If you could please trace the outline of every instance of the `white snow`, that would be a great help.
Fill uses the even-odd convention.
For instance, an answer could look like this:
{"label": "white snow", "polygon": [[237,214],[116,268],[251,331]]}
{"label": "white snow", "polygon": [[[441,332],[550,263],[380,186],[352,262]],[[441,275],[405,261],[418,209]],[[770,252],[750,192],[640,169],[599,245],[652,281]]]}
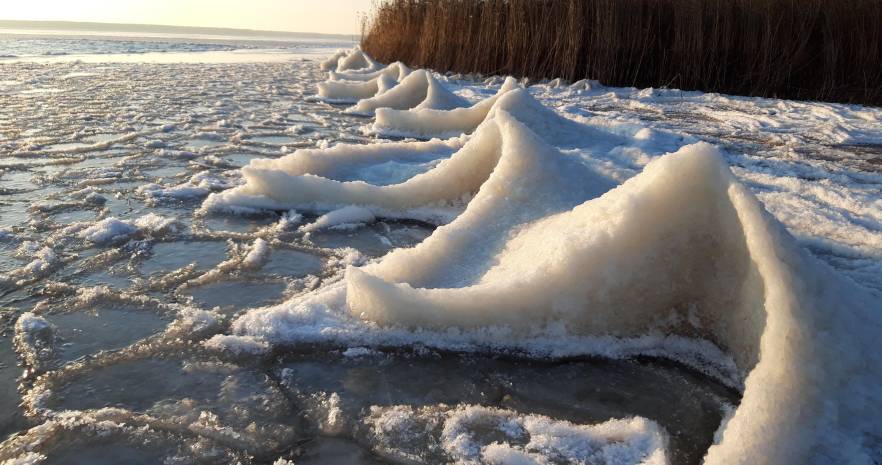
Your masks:
{"label": "white snow", "polygon": [[612,420],[594,425],[579,425],[564,421],[557,421],[543,415],[522,415],[510,410],[473,405],[460,405],[452,407],[441,405],[416,408],[404,405],[387,407],[373,406],[365,421],[384,456],[392,456],[406,463],[418,459],[407,448],[408,444],[423,436],[438,434],[431,441],[421,440],[430,444],[437,443],[440,450],[456,464],[469,465],[487,464],[504,465],[569,463],[607,465],[667,465],[666,450],[667,439],[663,429],[653,422],[642,418]]}
{"label": "white snow", "polygon": [[139,232],[154,235],[175,234],[178,230],[179,224],[176,218],[162,216],[155,213],[150,213],[131,221],[126,221],[113,217],[106,218],[80,231],[77,237],[96,244],[103,244],[127,238],[132,235]]}
{"label": "white snow", "polygon": [[135,232],[139,229],[130,223],[113,217],[109,217],[83,230],[79,233],[79,237],[90,242],[100,244],[115,241],[127,237]]}
{"label": "white snow", "polygon": [[149,213],[134,220],[133,224],[138,230],[155,235],[171,234],[178,233],[180,226],[180,224],[177,218],[171,217],[167,217],[154,213]]}
{"label": "white snow", "polygon": [[242,265],[246,268],[258,268],[265,262],[269,255],[270,249],[268,242],[262,238],[257,238],[252,245],[249,251],[242,261]]}
{"label": "white snow", "polygon": [[[329,150],[326,157],[311,157],[316,152],[301,152],[282,162],[256,161],[241,170],[246,184],[235,189],[219,193],[207,199],[202,208],[213,210],[223,210],[232,206],[268,206],[309,210],[329,210],[351,205],[360,205],[382,216],[405,217],[430,220],[433,215],[426,215],[426,211],[444,209],[457,209],[469,201],[493,171],[504,152],[516,157],[528,151],[519,149],[521,144],[532,144],[536,137],[528,136],[526,131],[510,129],[512,125],[523,126],[503,111],[499,111],[496,117],[488,119],[460,150],[428,171],[397,184],[380,186],[360,181],[340,181],[311,174],[298,174],[310,171],[317,171],[334,174],[333,164],[342,162],[358,153],[366,153],[376,157],[400,153],[403,146],[391,146],[388,152],[383,151],[383,146],[368,146],[359,150],[347,149]],[[556,127],[554,120],[540,125],[546,132],[554,134],[577,130],[592,145],[609,149],[626,142],[622,137],[566,120]],[[585,166],[575,157],[559,156],[573,165],[573,173],[585,173]],[[541,150],[556,150],[538,142],[544,146]],[[435,217],[446,218],[444,214],[436,213]],[[612,184],[608,181],[603,186],[608,187]]]}
{"label": "white snow", "polygon": [[[47,272],[54,268],[59,263],[59,257],[51,247],[45,246],[25,255],[31,259],[23,268],[24,273],[32,275],[39,275]],[[22,246],[28,244],[30,243],[26,243]]]}
{"label": "white snow", "polygon": [[325,101],[335,103],[356,103],[360,100],[367,99],[380,95],[395,86],[410,74],[411,70],[401,63],[397,62],[371,73],[341,73],[331,72],[328,80],[318,84],[318,96]]}
{"label": "white snow", "polygon": [[218,334],[204,341],[202,345],[209,349],[223,351],[227,351],[235,355],[250,354],[254,355],[258,354],[262,354],[268,351],[269,346],[266,342],[256,338],[241,337],[237,338],[227,335]]}
{"label": "white snow", "polygon": [[[401,210],[398,205],[408,205],[413,208],[459,200],[467,191],[453,191],[460,186],[451,185],[436,175],[433,182],[431,173],[444,166],[445,161],[422,175],[413,176],[422,169],[432,168],[431,161],[449,156],[464,145],[460,138],[446,141],[433,140],[428,142],[361,145],[340,145],[327,149],[302,149],[278,159],[256,159],[241,170],[245,184],[239,187],[210,195],[203,204],[202,210],[213,211],[276,209],[298,209],[308,211],[327,211],[351,205],[371,205],[376,209],[389,208]],[[391,186],[372,185],[361,181],[383,167],[385,178],[401,181]],[[416,186],[434,184],[434,189],[452,192],[445,197],[443,193],[434,194],[427,192],[412,198],[410,192],[429,189]],[[465,164],[472,155],[461,155],[462,150],[455,156]],[[414,215],[425,217],[426,212]],[[470,168],[462,166],[463,173]],[[373,198],[389,199],[384,202]]]}
{"label": "white snow", "polygon": [[27,452],[16,457],[3,461],[1,465],[37,465],[44,462],[47,457],[43,454],[32,452]]}

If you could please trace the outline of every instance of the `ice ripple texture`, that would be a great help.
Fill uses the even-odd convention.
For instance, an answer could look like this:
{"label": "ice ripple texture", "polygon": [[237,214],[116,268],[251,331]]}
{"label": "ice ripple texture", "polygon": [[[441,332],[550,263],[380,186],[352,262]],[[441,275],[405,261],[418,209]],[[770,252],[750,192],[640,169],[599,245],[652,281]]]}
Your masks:
{"label": "ice ripple texture", "polygon": [[[203,65],[5,64],[9,79],[0,83],[0,133],[3,137],[0,264],[4,326],[15,337],[2,339],[3,434],[20,431],[0,445],[0,459],[14,463],[99,461],[110,452],[147,463],[798,463],[871,463],[879,458],[879,431],[868,412],[878,410],[879,361],[870,344],[879,327],[879,239],[878,110],[859,107],[750,99],[665,90],[610,89],[590,82],[530,85],[385,68],[356,49],[326,63]],[[323,67],[338,84],[329,100],[382,102],[373,121],[346,113],[314,91]],[[456,135],[453,139],[378,141],[374,134],[423,139]]]}

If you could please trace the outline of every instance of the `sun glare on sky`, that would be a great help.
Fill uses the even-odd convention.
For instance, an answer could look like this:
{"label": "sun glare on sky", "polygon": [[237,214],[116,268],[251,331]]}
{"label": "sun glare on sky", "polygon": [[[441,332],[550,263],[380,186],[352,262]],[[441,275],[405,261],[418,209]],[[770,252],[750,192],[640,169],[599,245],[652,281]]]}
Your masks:
{"label": "sun glare on sky", "polygon": [[368,11],[372,0],[4,0],[0,12],[0,19],[13,20],[78,21],[237,28],[300,32],[341,33],[351,34],[359,32],[359,15]]}

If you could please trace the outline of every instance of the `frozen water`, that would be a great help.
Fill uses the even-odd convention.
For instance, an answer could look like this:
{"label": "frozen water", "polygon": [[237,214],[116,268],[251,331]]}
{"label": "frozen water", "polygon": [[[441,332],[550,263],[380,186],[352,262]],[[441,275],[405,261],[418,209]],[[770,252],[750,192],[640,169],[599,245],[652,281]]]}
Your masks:
{"label": "frozen water", "polygon": [[321,270],[323,263],[322,259],[314,255],[295,250],[283,249],[273,249],[267,261],[261,268],[262,273],[284,276],[300,277],[310,274],[316,274]]}
{"label": "frozen water", "polygon": [[[720,423],[720,403],[734,401],[734,393],[718,386],[704,383],[695,375],[661,363],[646,363],[593,360],[553,363],[447,355],[424,357],[403,354],[396,356],[367,350],[361,351],[350,349],[337,359],[317,361],[313,357],[289,361],[282,365],[283,385],[319,416],[327,415],[328,403],[309,397],[312,392],[334,392],[339,397],[334,406],[338,430],[347,430],[350,422],[369,421],[359,416],[366,410],[408,406],[416,409],[461,404],[495,406],[513,411],[543,415],[588,424],[637,414],[657,421],[671,433],[672,455],[675,463],[697,463],[712,440],[712,430]],[[444,462],[447,454],[434,449],[430,439],[418,436],[410,438],[423,461]],[[387,447],[406,449],[404,441],[374,444],[378,452]],[[362,441],[372,442],[370,431]]]}
{"label": "frozen water", "polygon": [[[33,56],[67,54],[100,54],[123,53],[174,52],[194,52],[216,50],[233,50],[237,48],[233,45],[158,41],[152,42],[146,42],[142,40],[116,40],[77,38],[61,39],[56,37],[48,38],[37,37],[33,38],[15,37],[11,38],[5,37],[0,40],[0,49],[5,56]],[[90,73],[68,73],[62,77],[67,79],[91,77],[95,75]]]}
{"label": "frozen water", "polygon": [[[801,437],[832,463],[863,454],[878,462],[878,440],[868,434],[873,391],[862,390],[878,371],[876,359],[826,352],[845,328],[877,328],[881,235],[878,109],[655,90],[607,88],[591,82],[518,88],[513,80],[478,81],[375,63],[343,52],[327,63],[270,59],[215,64],[107,62],[4,63],[0,94],[0,301],[7,336],[0,336],[0,436],[19,435],[0,444],[0,460],[47,457],[43,463],[380,463],[701,463],[704,459],[735,463],[779,455],[779,463],[798,463]],[[337,82],[403,81],[363,106],[383,105],[371,121],[319,100],[316,86],[328,73]],[[824,284],[854,299],[836,307],[845,315],[863,305],[864,321],[826,319],[811,290]],[[703,139],[724,148],[720,164],[653,159]],[[774,274],[780,263],[759,252],[775,217],[794,237],[774,232],[778,255],[797,264],[791,274]],[[594,293],[608,277],[602,270],[629,275],[633,299]],[[619,304],[596,322],[573,310],[577,303],[607,298]],[[811,276],[819,267],[812,255],[835,269],[792,294],[789,282]],[[760,348],[813,335],[818,326],[831,332],[816,342]],[[770,409],[764,395],[812,417],[795,417]],[[775,317],[759,325],[738,309],[764,308]],[[664,306],[682,311],[655,320],[643,314]],[[774,359],[795,382],[767,381],[775,371]],[[840,339],[863,344],[865,332],[854,330]],[[719,284],[734,275],[745,295]],[[792,310],[796,323],[783,325],[782,308]],[[290,179],[304,190],[282,196]],[[383,140],[375,134],[423,139]],[[751,428],[765,425],[766,442]],[[718,177],[728,164],[735,178]],[[553,297],[554,319],[544,313]],[[414,189],[386,195],[409,183]],[[261,184],[276,175],[280,185]],[[753,215],[763,206],[772,216]]]}
{"label": "frozen water", "polygon": [[209,308],[218,307],[225,313],[234,313],[242,309],[265,305],[280,300],[286,285],[282,282],[223,281],[219,281],[189,289],[185,293],[194,297],[196,303],[201,306]]}
{"label": "frozen water", "polygon": [[227,243],[218,241],[203,241],[201,242],[165,242],[154,245],[150,251],[150,257],[141,264],[140,269],[143,274],[148,275],[173,271],[191,264],[195,264],[198,271],[204,271],[216,265],[226,259],[227,251]]}
{"label": "frozen water", "polygon": [[5,439],[7,435],[14,433],[26,425],[19,405],[21,402],[18,390],[19,378],[23,371],[18,365],[18,361],[12,348],[12,336],[6,331],[0,338],[0,439]]}
{"label": "frozen water", "polygon": [[158,450],[152,450],[148,447],[141,447],[113,442],[98,442],[86,446],[60,450],[56,453],[49,455],[44,463],[48,465],[94,465],[115,463],[137,465],[155,465],[164,461],[171,451]]}
{"label": "frozen water", "polygon": [[148,309],[130,308],[106,305],[79,311],[70,311],[49,315],[45,318],[57,328],[56,333],[59,357],[63,361],[68,362],[87,355],[92,355],[102,350],[110,350],[123,348],[165,329],[168,320]]}

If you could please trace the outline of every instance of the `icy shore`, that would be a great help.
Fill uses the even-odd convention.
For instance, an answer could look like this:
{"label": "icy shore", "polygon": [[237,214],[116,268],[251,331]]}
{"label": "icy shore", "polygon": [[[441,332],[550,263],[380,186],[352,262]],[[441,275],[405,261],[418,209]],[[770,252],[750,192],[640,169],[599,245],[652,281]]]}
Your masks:
{"label": "icy shore", "polygon": [[[594,82],[522,82],[512,79],[444,75],[377,61],[343,50],[330,61],[153,65],[125,63],[6,64],[9,79],[0,82],[0,332],[0,427],[0,463],[108,463],[108,456],[155,463],[645,463],[872,463],[880,457],[877,426],[879,363],[871,338],[879,331],[882,221],[879,109],[660,90],[607,88]],[[360,117],[344,110],[370,100],[397,104]]]}
{"label": "icy shore", "polygon": [[[210,197],[206,205],[248,204],[265,197],[278,208],[331,210],[354,204],[378,216],[424,218],[425,209],[461,205],[463,211],[419,245],[396,251],[369,266],[349,268],[343,281],[277,307],[249,312],[233,323],[235,334],[285,345],[335,340],[351,344],[425,344],[438,347],[471,345],[540,353],[556,350],[542,346],[548,340],[587,337],[613,337],[626,346],[631,338],[655,338],[651,354],[665,354],[665,338],[682,337],[690,355],[668,350],[667,355],[686,363],[721,359],[693,339],[708,341],[732,358],[735,369],[727,378],[744,390],[741,404],[720,431],[720,441],[708,451],[705,464],[871,463],[879,452],[872,442],[881,432],[870,412],[882,407],[882,358],[872,348],[882,325],[879,298],[808,254],[732,174],[718,149],[706,144],[691,144],[662,157],[652,150],[671,146],[670,137],[640,128],[629,137],[560,117],[520,89],[506,89],[462,114],[456,109],[423,109],[426,90],[408,81],[424,71],[414,71],[397,86],[360,101],[354,109],[374,108],[374,101],[401,102],[395,119],[377,112],[377,124],[394,134],[449,135],[449,120],[464,121],[473,113],[485,117],[461,149],[431,169],[396,185],[376,186],[360,181],[341,181],[259,165],[243,168],[245,185]],[[578,157],[615,161],[615,153],[652,161],[618,187],[614,177],[592,169]],[[728,363],[723,361],[709,373],[724,374]],[[340,58],[337,71],[349,70],[347,58]],[[376,64],[368,59],[364,72],[376,72]],[[579,148],[578,155],[559,150]],[[348,58],[365,55],[357,49]]]}

